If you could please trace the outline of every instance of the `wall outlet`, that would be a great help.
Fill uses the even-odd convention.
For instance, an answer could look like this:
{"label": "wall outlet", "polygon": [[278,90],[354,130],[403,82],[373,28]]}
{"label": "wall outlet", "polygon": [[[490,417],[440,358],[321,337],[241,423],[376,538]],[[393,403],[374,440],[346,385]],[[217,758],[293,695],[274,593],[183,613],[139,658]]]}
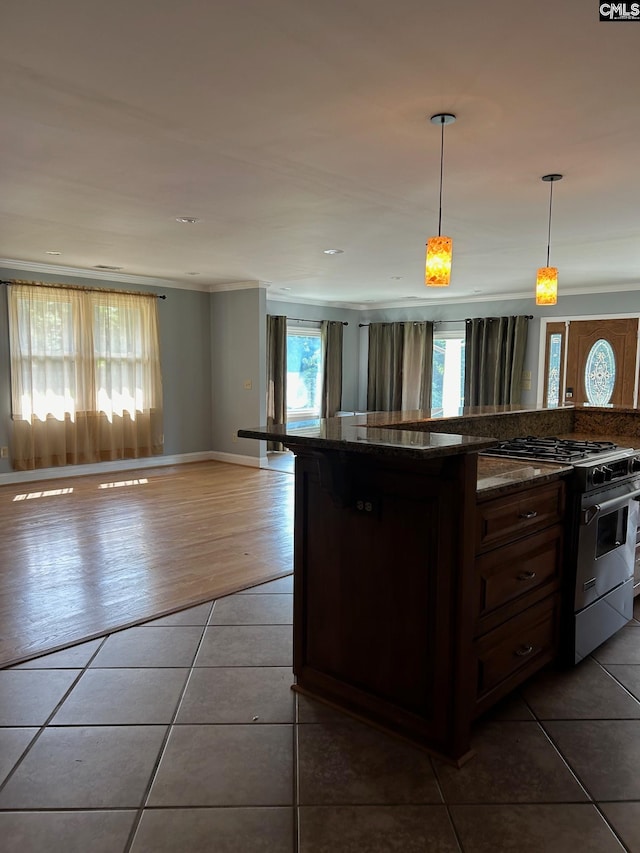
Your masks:
{"label": "wall outlet", "polygon": [[4,447],[0,447],[0,458],[8,458],[9,454],[9,450],[7,446],[2,446]]}
{"label": "wall outlet", "polygon": [[238,437],[236,432],[233,432],[232,435],[232,442],[236,443],[237,441],[238,443]]}
{"label": "wall outlet", "polygon": [[522,374],[521,386],[522,390],[531,390],[532,384],[532,375],[531,371],[523,371]]}
{"label": "wall outlet", "polygon": [[244,390],[252,390],[252,380],[248,379],[244,381],[243,386]]}

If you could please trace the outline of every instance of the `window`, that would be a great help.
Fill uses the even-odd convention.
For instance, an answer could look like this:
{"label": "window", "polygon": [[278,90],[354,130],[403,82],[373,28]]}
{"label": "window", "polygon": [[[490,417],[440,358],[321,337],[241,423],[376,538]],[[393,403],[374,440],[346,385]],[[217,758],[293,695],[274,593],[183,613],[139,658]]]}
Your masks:
{"label": "window", "polygon": [[464,332],[434,332],[433,351],[432,392],[432,409],[435,414],[447,416],[458,415],[464,403],[465,355],[465,339]]}
{"label": "window", "polygon": [[286,393],[288,422],[320,417],[322,380],[323,373],[321,332],[319,328],[297,328],[287,327],[287,384]]}
{"label": "window", "polygon": [[160,372],[156,298],[149,295],[66,287],[19,284],[9,288],[12,409],[14,425],[14,465],[19,469],[151,455],[162,451],[162,390]]}

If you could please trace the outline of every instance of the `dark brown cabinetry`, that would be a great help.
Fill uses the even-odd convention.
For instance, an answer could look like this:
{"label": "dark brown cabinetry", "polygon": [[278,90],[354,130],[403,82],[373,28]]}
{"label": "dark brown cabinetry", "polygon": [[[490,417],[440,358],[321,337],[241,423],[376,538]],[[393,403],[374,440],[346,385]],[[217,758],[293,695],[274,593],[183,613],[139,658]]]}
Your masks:
{"label": "dark brown cabinetry", "polygon": [[415,458],[310,448],[290,443],[296,454],[295,513],[294,658],[296,689],[411,739],[459,763],[469,755],[471,723],[475,717],[555,655],[557,643],[564,493],[560,480],[481,502],[476,501],[477,456],[472,453]]}
{"label": "dark brown cabinetry", "polygon": [[561,480],[540,487],[530,488],[509,496],[478,503],[476,519],[475,608],[473,652],[476,691],[475,714],[481,713],[557,655],[559,625],[564,503],[564,485]]}
{"label": "dark brown cabinetry", "polygon": [[468,753],[472,703],[471,676],[473,538],[463,534],[472,528],[475,509],[476,454],[462,454],[435,459],[411,460],[327,451],[315,454],[297,447],[296,470],[294,622],[294,669],[299,689],[410,738],[456,760]]}

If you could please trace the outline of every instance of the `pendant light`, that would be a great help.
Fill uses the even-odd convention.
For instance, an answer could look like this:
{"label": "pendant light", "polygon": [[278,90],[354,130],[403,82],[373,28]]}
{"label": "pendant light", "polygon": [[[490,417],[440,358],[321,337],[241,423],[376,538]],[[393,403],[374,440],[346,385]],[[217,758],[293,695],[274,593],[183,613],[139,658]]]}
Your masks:
{"label": "pendant light", "polygon": [[439,195],[438,237],[429,237],[426,246],[425,285],[431,287],[449,286],[452,260],[452,238],[441,235],[442,205],[443,173],[444,125],[454,123],[457,116],[447,113],[431,115],[430,121],[441,126],[440,188]]}
{"label": "pendant light", "polygon": [[542,176],[541,180],[550,183],[550,194],[548,228],[547,263],[546,267],[539,268],[537,272],[536,287],[536,305],[555,305],[557,301],[558,277],[558,269],[549,265],[551,225],[552,203],[553,183],[562,179],[563,175],[559,174],[550,174]]}

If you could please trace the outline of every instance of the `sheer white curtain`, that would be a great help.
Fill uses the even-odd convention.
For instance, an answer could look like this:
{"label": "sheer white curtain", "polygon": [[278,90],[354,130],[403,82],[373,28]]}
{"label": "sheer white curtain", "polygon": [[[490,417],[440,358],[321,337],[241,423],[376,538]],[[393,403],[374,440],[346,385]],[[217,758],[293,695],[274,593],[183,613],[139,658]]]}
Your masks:
{"label": "sheer white curtain", "polygon": [[157,298],[153,295],[31,284],[11,284],[8,293],[11,366],[14,466],[17,470],[154,455],[162,452],[162,388],[159,351]]}

